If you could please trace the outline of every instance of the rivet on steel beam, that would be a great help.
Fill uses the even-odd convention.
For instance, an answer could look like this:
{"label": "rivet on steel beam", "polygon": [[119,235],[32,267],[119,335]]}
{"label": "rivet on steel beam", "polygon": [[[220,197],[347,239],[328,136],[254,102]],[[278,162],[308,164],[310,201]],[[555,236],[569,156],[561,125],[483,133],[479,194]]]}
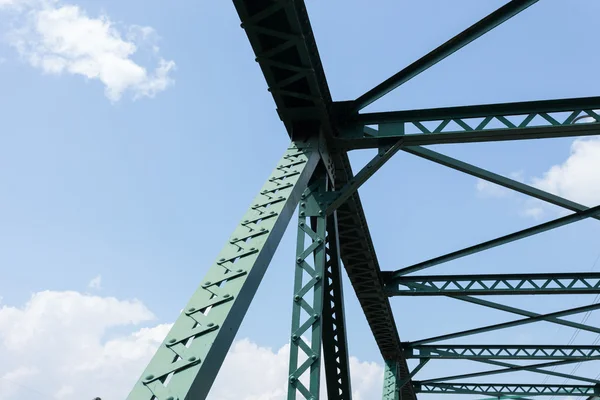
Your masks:
{"label": "rivet on steel beam", "polygon": [[176,339],[174,338],[172,338],[168,340],[168,343],[172,344],[176,342]]}
{"label": "rivet on steel beam", "polygon": [[257,248],[253,247],[248,250],[250,251],[255,251],[256,249]]}
{"label": "rivet on steel beam", "polygon": [[189,308],[188,307],[188,312],[193,312],[197,310],[193,307]]}
{"label": "rivet on steel beam", "polygon": [[305,207],[306,205],[306,203],[305,202],[301,202],[300,205],[301,207]]}
{"label": "rivet on steel beam", "polygon": [[316,274],[314,278],[317,282],[321,280],[321,276],[318,274]]}
{"label": "rivet on steel beam", "polygon": [[300,301],[301,297],[299,295],[295,295],[294,297],[294,301],[296,302]]}
{"label": "rivet on steel beam", "polygon": [[208,326],[209,328],[214,326],[215,324],[211,322],[207,324],[207,328]]}
{"label": "rivet on steel beam", "polygon": [[154,375],[150,374],[146,376],[145,379],[147,381],[154,379]]}
{"label": "rivet on steel beam", "polygon": [[292,335],[292,341],[294,341],[294,342],[298,340],[298,336],[296,335]]}
{"label": "rivet on steel beam", "polygon": [[290,382],[293,383],[297,380],[296,379],[294,376],[290,376],[289,379]]}
{"label": "rivet on steel beam", "polygon": [[322,209],[321,211],[320,209],[318,212],[319,215],[322,215],[323,213]]}
{"label": "rivet on steel beam", "polygon": [[312,360],[316,360],[318,358],[316,354],[313,354],[311,357]]}
{"label": "rivet on steel beam", "polygon": [[188,358],[189,363],[190,362],[193,362],[197,360],[198,359],[194,356],[192,356]]}
{"label": "rivet on steel beam", "polygon": [[302,210],[300,213],[301,216],[304,216],[305,214],[304,210],[303,212]]}
{"label": "rivet on steel beam", "polygon": [[303,261],[302,258],[298,257],[300,258],[297,258],[297,263],[301,263]]}
{"label": "rivet on steel beam", "polygon": [[224,293],[223,298],[228,298],[232,296],[229,294],[225,294]]}
{"label": "rivet on steel beam", "polygon": [[319,319],[319,315],[318,314],[314,314],[313,317],[313,318],[315,321]]}
{"label": "rivet on steel beam", "polygon": [[235,272],[240,273],[244,272],[244,270],[243,269],[239,269]]}

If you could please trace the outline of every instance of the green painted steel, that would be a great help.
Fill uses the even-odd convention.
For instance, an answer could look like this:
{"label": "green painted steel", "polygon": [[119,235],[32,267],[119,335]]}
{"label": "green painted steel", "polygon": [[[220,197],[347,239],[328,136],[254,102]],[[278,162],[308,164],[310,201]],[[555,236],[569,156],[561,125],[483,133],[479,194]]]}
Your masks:
{"label": "green painted steel", "polygon": [[600,328],[595,327],[558,318],[554,316],[544,315],[513,307],[470,296],[451,296],[455,299],[470,303],[519,315],[535,318],[539,318],[544,321],[573,328],[600,334]]}
{"label": "green painted steel", "polygon": [[339,241],[337,229],[337,213],[335,212],[327,217],[327,225],[326,252],[327,258],[324,279],[324,302],[322,326],[324,362],[328,399],[350,400],[352,396],[349,365],[349,359],[345,320],[344,303],[341,269],[341,264],[339,256]]}
{"label": "green painted steel", "polygon": [[327,207],[327,214],[331,213],[348,200],[359,188],[363,184],[389,160],[400,150],[402,141],[399,141],[395,144],[379,150],[377,155],[362,168],[342,189],[337,192],[335,197]]}
{"label": "green painted steel", "polygon": [[[440,144],[488,142],[600,135],[600,115],[593,110],[600,108],[600,97],[581,98],[513,103],[483,105],[361,114],[340,124],[340,133],[336,142],[336,147],[348,150],[355,149],[377,148],[403,140],[403,146],[418,146]],[[570,114],[565,118],[564,113]]]}
{"label": "green painted steel", "polygon": [[536,322],[543,321],[549,318],[572,315],[595,310],[600,308],[600,303],[596,303],[591,305],[573,308],[551,313],[543,314],[533,317],[502,323],[462,331],[449,334],[441,335],[411,342],[412,344],[417,345],[446,340],[483,333],[508,328]]}
{"label": "green painted steel", "polygon": [[429,53],[358,98],[353,103],[353,111],[358,111],[380,98],[391,91],[452,54],[514,16],[539,0],[513,0],[506,4],[435,49]]}
{"label": "green painted steel", "polygon": [[414,382],[417,393],[456,394],[484,394],[496,396],[510,395],[511,394],[534,396],[546,396],[550,395],[557,396],[570,396],[600,394],[599,386],[591,385],[560,385],[528,384],[474,383],[431,383],[427,384],[419,382]]}
{"label": "green painted steel", "polygon": [[397,360],[385,360],[384,379],[383,385],[382,400],[401,400],[400,394],[401,390],[399,367]]}
{"label": "green painted steel", "polygon": [[[385,363],[384,399],[417,400],[416,393],[485,394],[501,398],[523,398],[517,395],[597,395],[597,386],[564,385],[447,383],[452,380],[523,371],[598,383],[591,379],[543,369],[552,366],[599,359],[595,346],[458,346],[424,345],[430,343],[536,322],[548,322],[600,334],[600,329],[558,318],[600,308],[600,303],[541,315],[468,295],[600,293],[600,274],[534,274],[437,276],[410,276],[406,274],[549,230],[586,218],[600,219],[600,207],[589,208],[418,146],[434,144],[482,142],[596,135],[600,134],[600,97],[453,107],[393,112],[357,114],[359,110],[536,2],[532,0],[513,0],[354,101],[333,103],[304,1],[232,0],[286,129],[292,140],[310,140],[289,149],[266,186],[174,326],[127,400],[204,400],[295,207],[309,182],[313,182],[300,203],[288,398],[319,399],[321,365],[325,365],[328,399],[351,399],[351,389],[340,266],[342,261]],[[358,190],[398,149],[571,210],[575,214],[387,273],[381,273]],[[388,296],[393,295],[439,295],[519,315],[526,318],[405,343],[400,340]],[[503,367],[495,370],[413,381],[413,377],[432,359],[456,358]],[[376,147],[380,153],[355,176],[352,171],[347,150]],[[532,365],[512,364],[495,359],[556,360]],[[410,372],[406,359],[409,353],[421,363]],[[402,323],[414,323],[403,309],[398,315]],[[324,168],[316,169],[320,159]]]}
{"label": "green painted steel", "polygon": [[327,219],[323,200],[327,187],[327,179],[322,173],[302,196],[299,209],[293,302],[288,391],[288,400],[294,400],[299,398],[314,400],[319,400],[321,362],[322,322],[324,295],[324,286],[323,282],[326,268],[326,231]]}
{"label": "green painted steel", "polygon": [[434,345],[416,345],[414,346],[409,343],[405,343],[406,347],[405,352],[407,358],[458,359],[510,359],[533,360],[583,360],[600,359],[600,346],[587,346],[571,345],[567,346],[545,345]]}
{"label": "green painted steel", "polygon": [[392,275],[395,278],[427,268],[470,255],[502,245],[506,244],[570,224],[593,216],[600,213],[600,206],[597,206],[563,217],[556,219],[525,229],[494,239],[453,252],[394,271]]}
{"label": "green painted steel", "polygon": [[520,295],[543,294],[595,294],[600,293],[600,273],[557,273],[549,274],[457,275],[405,276],[391,279],[386,282],[386,291],[391,296],[434,296],[459,294],[464,295]]}
{"label": "green painted steel", "polygon": [[522,371],[527,371],[541,374],[548,375],[594,383],[599,382],[596,380],[579,377],[572,375],[560,373],[550,370],[540,369],[543,368],[554,367],[567,364],[578,363],[580,360],[565,360],[529,365],[524,366],[502,362],[498,362],[490,360],[474,359],[478,362],[495,365],[500,365],[506,367],[506,368],[485,371],[481,372],[456,375],[440,377],[421,381],[422,383],[443,382],[460,379],[470,378]]}
{"label": "green painted steel", "polygon": [[[402,149],[403,151],[456,170],[521,193],[564,208],[571,211],[583,211],[589,208],[585,206],[539,189],[505,177],[467,163],[419,146],[409,146]],[[590,218],[600,219],[600,215],[595,215]]]}
{"label": "green painted steel", "polygon": [[311,143],[292,143],[265,184],[227,243],[197,289],[129,395],[126,400],[198,400],[206,397],[252,299],[300,198],[319,160],[315,145]]}

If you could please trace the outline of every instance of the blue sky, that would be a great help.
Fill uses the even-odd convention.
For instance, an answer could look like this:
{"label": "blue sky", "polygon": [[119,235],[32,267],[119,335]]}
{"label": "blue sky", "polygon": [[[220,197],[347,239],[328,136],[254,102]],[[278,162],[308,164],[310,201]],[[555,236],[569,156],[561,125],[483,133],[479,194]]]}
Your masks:
{"label": "blue sky", "polygon": [[[25,13],[0,0],[0,25],[4,39],[0,47],[0,107],[2,114],[0,141],[0,305],[21,310],[35,293],[74,291],[103,298],[138,299],[157,318],[137,321],[148,327],[173,322],[289,142],[231,2],[91,1],[45,4],[55,10],[70,4],[93,20],[103,16],[122,37],[142,30],[131,26],[152,27],[154,33],[143,40],[130,39],[139,49],[129,58],[147,70],[148,78],[117,95],[107,93],[101,80],[65,69],[56,74],[31,60],[44,44],[40,31],[18,35],[29,47],[26,51],[15,46],[15,30],[32,23]],[[600,57],[594,49],[594,30],[600,5],[593,1],[567,2],[544,0],[367,108],[371,111],[405,109],[587,96],[597,95],[600,85],[595,78]],[[559,216],[554,208],[547,208],[537,220],[523,214],[530,205],[522,196],[478,191],[476,179],[400,153],[360,190],[382,269],[395,269]],[[359,95],[505,2],[472,0],[404,2],[380,0],[374,3],[335,0],[327,2],[307,1],[309,12],[334,100],[348,100]],[[564,271],[590,271],[598,254],[597,221],[585,221],[522,242],[433,268],[432,273],[480,273]],[[290,320],[295,232],[289,229],[237,336],[277,351],[288,342]],[[570,158],[573,138],[509,143],[438,146],[436,150],[502,174],[516,173],[528,183]],[[391,299],[402,339],[412,340],[481,324],[506,321],[513,316],[438,299]],[[382,362],[350,284],[345,282],[350,353],[362,362]],[[562,185],[559,194],[594,206],[600,199],[593,186],[599,178],[572,174],[597,167],[595,142],[586,141],[577,165],[558,177],[580,186]],[[486,343],[568,341],[573,331],[546,323],[473,338]],[[567,297],[527,299],[531,311],[543,312],[590,303],[591,297]],[[124,322],[108,326],[98,337],[100,343],[138,330]],[[146,87],[161,60],[171,66],[155,92]],[[440,362],[423,370],[423,376],[445,374],[449,368]],[[355,170],[368,160],[370,152],[352,154]],[[525,306],[521,298],[502,298],[503,303]],[[88,287],[89,281],[101,275],[101,287]],[[523,375],[534,383],[543,381],[542,375]],[[594,370],[583,366],[577,373],[595,376]],[[0,364],[0,376],[16,366]],[[581,334],[577,340],[592,342],[595,336]],[[596,313],[587,322],[598,324]],[[27,385],[38,389],[35,379]]]}

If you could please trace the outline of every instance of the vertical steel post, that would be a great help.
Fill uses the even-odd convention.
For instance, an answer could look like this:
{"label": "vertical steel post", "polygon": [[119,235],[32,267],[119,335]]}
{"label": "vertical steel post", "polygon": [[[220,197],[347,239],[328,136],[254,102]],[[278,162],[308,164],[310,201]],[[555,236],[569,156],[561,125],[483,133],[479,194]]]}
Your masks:
{"label": "vertical steel post", "polygon": [[292,143],[244,217],[197,289],[129,395],[126,400],[200,400],[205,399],[277,247],[293,214],[294,210],[320,159],[315,143]]}
{"label": "vertical steel post", "polygon": [[289,371],[288,400],[296,400],[299,393],[301,399],[318,400],[319,396],[320,382],[322,318],[324,291],[323,285],[326,262],[326,219],[324,197],[327,190],[327,177],[324,171],[316,173],[312,183],[302,196],[299,209],[297,247],[295,266],[295,274]]}
{"label": "vertical steel post", "polygon": [[339,255],[339,242],[337,226],[337,214],[335,210],[327,219],[326,264],[324,285],[323,332],[323,348],[328,400],[351,400],[352,396],[345,319],[342,281],[341,266]]}
{"label": "vertical steel post", "polygon": [[385,360],[385,364],[384,377],[382,399],[385,400],[401,400],[401,383],[399,379],[399,362],[396,360]]}

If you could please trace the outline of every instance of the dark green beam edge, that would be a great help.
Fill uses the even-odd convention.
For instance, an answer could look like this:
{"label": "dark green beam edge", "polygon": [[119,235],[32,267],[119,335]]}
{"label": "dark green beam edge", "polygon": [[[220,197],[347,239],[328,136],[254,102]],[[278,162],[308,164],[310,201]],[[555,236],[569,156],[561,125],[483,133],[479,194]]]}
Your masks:
{"label": "dark green beam edge", "polygon": [[556,376],[558,377],[577,380],[584,382],[594,383],[599,383],[599,381],[589,378],[561,373],[553,371],[549,371],[540,369],[550,367],[570,364],[580,362],[579,360],[566,360],[526,365],[519,365],[508,363],[476,359],[471,360],[474,361],[489,364],[502,366],[506,368],[497,369],[465,374],[455,375],[429,379],[421,381],[423,383],[429,383],[452,380],[470,378],[507,373],[522,371],[527,371],[540,374]]}
{"label": "dark green beam edge", "polygon": [[[543,315],[537,313],[493,302],[476,297],[455,295],[446,295],[450,298],[498,310],[518,315],[530,317],[540,317]],[[573,328],[600,334],[600,328],[595,327],[571,321],[549,316],[542,317],[544,321]],[[410,342],[405,342],[405,346],[411,346]]]}
{"label": "dark green beam edge", "polygon": [[[504,187],[549,203],[575,212],[587,210],[588,207],[536,188],[491,172],[484,169],[453,158],[423,147],[412,146],[402,148],[405,152],[470,175]],[[591,217],[600,220],[600,216],[596,215]]]}
{"label": "dark green beam edge", "polygon": [[389,279],[389,275],[394,274],[383,272],[382,276],[386,290],[389,296],[441,296],[449,294],[478,295],[518,295],[541,294],[593,294],[600,293],[600,273],[595,273],[517,274],[456,275],[405,276]]}
{"label": "dark green beam edge", "polygon": [[448,383],[444,382],[432,383],[425,383],[418,381],[413,381],[417,393],[457,394],[484,394],[500,396],[507,394],[522,394],[531,396],[564,395],[600,394],[599,385],[567,385],[545,384],[516,384],[494,383]]}
{"label": "dark green beam edge", "polygon": [[447,359],[490,360],[494,359],[513,360],[574,360],[578,361],[585,360],[600,359],[600,345],[511,345],[424,345],[410,346],[407,344],[405,348],[405,355],[407,359]]}
{"label": "dark green beam edge", "polygon": [[336,138],[333,142],[333,148],[347,151],[352,150],[378,148],[389,145],[401,139],[404,146],[417,146],[446,144],[475,143],[541,139],[545,139],[600,135],[600,123],[580,123],[571,125],[545,126],[518,128],[507,128],[451,132],[443,133],[394,135],[352,138]]}
{"label": "dark green beam edge", "polygon": [[441,341],[488,332],[522,325],[546,320],[547,318],[551,318],[571,315],[585,312],[595,310],[600,308],[600,304],[593,304],[586,306],[578,307],[551,313],[543,314],[522,319],[475,328],[458,332],[431,337],[409,343],[410,346],[422,345],[428,343]]}
{"label": "dark green beam edge", "polygon": [[336,192],[336,196],[326,208],[326,213],[330,214],[334,211],[346,201],[372,176],[388,161],[401,149],[402,143],[401,139],[390,147],[380,150],[378,154],[361,169],[343,188]]}
{"label": "dark green beam edge", "polygon": [[392,111],[358,114],[350,121],[354,124],[363,125],[370,125],[392,123],[435,121],[449,119],[465,119],[506,116],[512,116],[532,114],[567,112],[571,112],[579,110],[591,110],[600,108],[600,96],[592,96],[590,97],[568,98],[558,99],[486,104],[462,106],[396,111]]}
{"label": "dark green beam edge", "polygon": [[419,74],[478,38],[538,1],[539,0],[513,0],[501,7],[435,49],[429,53],[359,97],[353,103],[352,111],[356,112],[365,107]]}
{"label": "dark green beam edge", "polygon": [[393,278],[399,277],[414,272],[473,254],[515,241],[547,231],[588,218],[596,214],[600,213],[600,206],[596,206],[586,210],[577,212],[573,214],[530,227],[501,237],[484,242],[453,252],[404,268],[394,271],[392,275]]}

